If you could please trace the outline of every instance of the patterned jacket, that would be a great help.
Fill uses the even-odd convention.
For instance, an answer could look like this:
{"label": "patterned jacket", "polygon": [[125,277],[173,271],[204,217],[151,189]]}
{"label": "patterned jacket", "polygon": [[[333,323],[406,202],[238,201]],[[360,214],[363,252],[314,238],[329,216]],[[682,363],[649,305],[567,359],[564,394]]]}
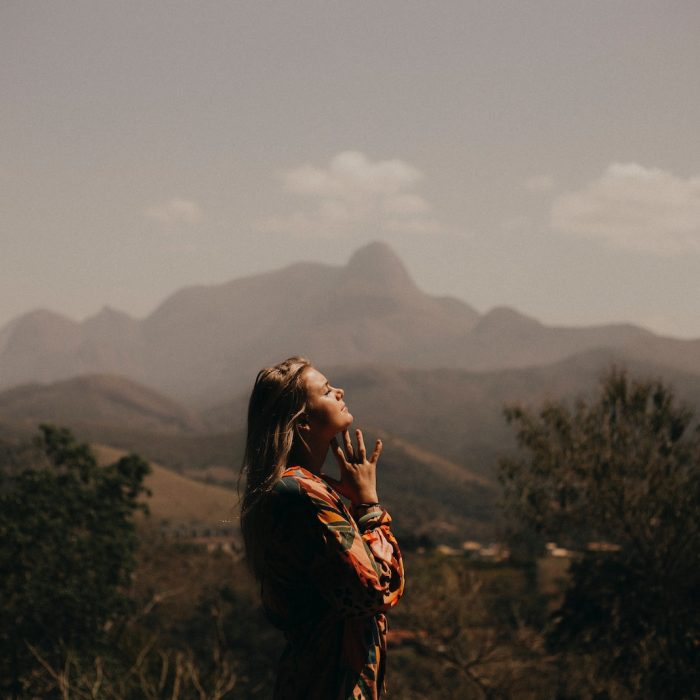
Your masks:
{"label": "patterned jacket", "polygon": [[280,660],[274,694],[275,700],[374,700],[380,697],[384,686],[387,623],[384,612],[398,602],[404,587],[404,570],[399,546],[390,529],[391,517],[385,510],[356,521],[337,493],[324,480],[301,467],[290,467],[285,471],[268,499],[266,520],[270,528],[261,587],[263,607],[269,619],[286,633],[287,644]]}

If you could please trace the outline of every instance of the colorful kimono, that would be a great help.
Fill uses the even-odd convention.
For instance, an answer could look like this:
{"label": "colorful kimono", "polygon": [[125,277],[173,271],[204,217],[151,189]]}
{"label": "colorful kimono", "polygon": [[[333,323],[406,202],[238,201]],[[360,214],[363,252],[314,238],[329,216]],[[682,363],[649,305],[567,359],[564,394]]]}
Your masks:
{"label": "colorful kimono", "polygon": [[287,644],[280,660],[274,694],[274,700],[369,700],[379,698],[384,687],[387,623],[384,611],[396,604],[403,592],[404,574],[400,549],[390,529],[391,518],[384,509],[355,520],[339,496],[324,480],[301,467],[289,467],[270,495],[265,509],[270,530],[261,585],[263,606],[269,619],[286,633]]}

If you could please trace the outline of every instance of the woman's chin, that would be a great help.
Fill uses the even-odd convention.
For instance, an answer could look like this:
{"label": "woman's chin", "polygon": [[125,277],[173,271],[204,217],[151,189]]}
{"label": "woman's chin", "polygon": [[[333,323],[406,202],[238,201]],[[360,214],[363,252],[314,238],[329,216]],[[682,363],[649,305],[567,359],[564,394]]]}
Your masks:
{"label": "woman's chin", "polygon": [[352,424],[354,419],[352,415],[348,412],[344,414],[346,419],[343,425],[339,428],[338,433],[341,433],[348,429]]}

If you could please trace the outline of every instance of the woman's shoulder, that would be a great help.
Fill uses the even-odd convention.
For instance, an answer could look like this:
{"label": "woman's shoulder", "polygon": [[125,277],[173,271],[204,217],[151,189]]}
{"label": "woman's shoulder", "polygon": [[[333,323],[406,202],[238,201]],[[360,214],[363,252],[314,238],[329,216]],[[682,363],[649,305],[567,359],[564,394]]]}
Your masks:
{"label": "woman's shoulder", "polygon": [[300,466],[289,466],[283,471],[281,476],[276,485],[276,486],[281,485],[282,489],[292,487],[296,484],[306,481],[313,481],[317,480],[322,481],[321,479],[305,468]]}
{"label": "woman's shoulder", "polygon": [[313,501],[337,504],[339,497],[331,487],[320,477],[300,466],[290,466],[284,471],[272,490],[277,494],[289,497],[297,496],[303,498],[309,498]]}

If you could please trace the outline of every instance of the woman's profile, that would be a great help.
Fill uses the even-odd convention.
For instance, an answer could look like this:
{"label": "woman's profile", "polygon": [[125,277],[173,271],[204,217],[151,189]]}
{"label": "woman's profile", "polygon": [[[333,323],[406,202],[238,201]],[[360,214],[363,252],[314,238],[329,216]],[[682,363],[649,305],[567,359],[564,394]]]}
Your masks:
{"label": "woman's profile", "polygon": [[[404,576],[401,552],[390,528],[391,517],[379,503],[376,488],[376,466],[383,446],[378,439],[371,455],[367,456],[361,431],[355,431],[357,447],[353,447],[349,431],[353,418],[344,402],[344,390],[330,386],[328,379],[303,358],[293,357],[259,372],[249,401],[247,438],[244,462],[246,482],[241,511],[241,524],[248,561],[261,587],[262,606],[271,622],[284,631],[287,643],[279,663],[274,694],[275,700],[335,700],[380,698],[384,685],[387,623],[384,611],[396,604],[403,592]],[[340,480],[332,479],[321,471],[329,448],[333,450],[340,468]],[[336,435],[342,434],[343,448],[337,443]],[[347,508],[341,495],[351,503]]]}

